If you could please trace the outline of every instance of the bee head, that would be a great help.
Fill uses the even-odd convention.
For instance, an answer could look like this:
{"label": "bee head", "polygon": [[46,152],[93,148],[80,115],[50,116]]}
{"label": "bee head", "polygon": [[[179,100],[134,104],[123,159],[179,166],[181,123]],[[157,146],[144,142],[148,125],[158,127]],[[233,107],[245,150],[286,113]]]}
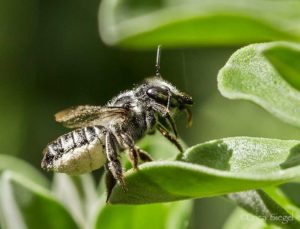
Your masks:
{"label": "bee head", "polygon": [[193,104],[193,102],[192,98],[188,95],[180,91],[174,86],[170,83],[164,80],[160,77],[154,77],[152,78],[146,79],[146,93],[148,97],[158,103],[167,107],[167,109],[171,108],[177,108],[180,110],[186,109],[189,106]]}

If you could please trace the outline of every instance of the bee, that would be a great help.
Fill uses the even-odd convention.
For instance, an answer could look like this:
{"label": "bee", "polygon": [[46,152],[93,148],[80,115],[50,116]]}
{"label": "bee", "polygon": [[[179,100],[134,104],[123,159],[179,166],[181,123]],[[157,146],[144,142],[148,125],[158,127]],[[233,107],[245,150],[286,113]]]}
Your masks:
{"label": "bee", "polygon": [[107,171],[106,181],[108,190],[108,196],[117,181],[125,191],[126,189],[123,174],[123,169],[119,159],[119,153],[127,150],[129,159],[134,169],[138,169],[138,160],[145,162],[152,160],[151,156],[140,148],[136,146],[136,142],[148,134],[152,134],[157,130],[177,147],[181,153],[183,149],[177,139],[177,129],[173,118],[178,112],[185,111],[188,115],[188,123],[191,123],[192,114],[189,108],[193,103],[192,97],[180,91],[174,86],[162,78],[159,71],[160,67],[160,45],[157,50],[156,67],[156,73],[154,77],[148,78],[140,85],[135,87],[131,90],[123,92],[109,101],[105,106],[96,106],[86,105],[69,108],[55,114],[56,121],[61,123],[68,128],[76,128],[76,129],[61,136],[47,145],[43,152],[44,155],[41,164],[42,168],[49,171],[64,173],[71,175],[77,175],[90,172],[104,166]]}

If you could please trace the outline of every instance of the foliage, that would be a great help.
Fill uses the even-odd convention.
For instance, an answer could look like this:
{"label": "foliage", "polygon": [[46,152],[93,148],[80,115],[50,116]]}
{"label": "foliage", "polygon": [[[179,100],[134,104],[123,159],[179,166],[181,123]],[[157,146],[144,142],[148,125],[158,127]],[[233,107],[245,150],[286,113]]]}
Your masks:
{"label": "foliage", "polygon": [[207,0],[200,1],[196,0],[180,1],[175,1],[159,0],[153,1],[149,0],[141,2],[133,0],[128,1],[120,0],[104,0],[101,5],[99,16],[99,24],[102,38],[107,44],[116,45],[116,44],[128,47],[142,48],[155,47],[159,44],[166,46],[215,45],[232,45],[271,40],[300,40],[300,30],[299,26],[300,18],[300,5],[299,1],[280,1],[258,0],[251,1],[243,0],[215,0],[211,1]]}
{"label": "foliage", "polygon": [[[39,228],[41,224],[45,228],[139,228],[141,224],[145,228],[187,228],[192,206],[191,199],[223,195],[240,206],[229,218],[223,228],[300,228],[300,213],[299,202],[294,201],[293,196],[278,186],[285,183],[300,183],[300,140],[285,140],[251,137],[230,137],[208,141],[188,148],[180,159],[175,160],[178,151],[159,136],[145,138],[141,146],[152,154],[156,160],[139,166],[138,172],[128,169],[124,175],[128,191],[123,193],[119,185],[115,186],[107,205],[102,181],[97,185],[91,175],[72,177],[55,173],[52,184],[38,171],[25,162],[9,156],[0,155],[0,220],[2,228]],[[223,96],[232,99],[242,99],[249,100],[260,106],[279,119],[300,128],[300,43],[300,2],[295,0],[289,1],[247,0],[179,1],[174,0],[140,1],[102,0],[99,12],[99,24],[101,37],[107,44],[140,49],[155,47],[158,43],[171,47],[184,47],[194,45],[235,45],[271,41],[267,43],[252,44],[238,50],[231,56],[218,75],[218,88]]]}
{"label": "foliage", "polygon": [[119,186],[115,188],[110,201],[114,203],[139,204],[147,203],[171,201],[183,199],[204,197],[258,188],[290,181],[300,176],[299,160],[295,160],[299,155],[299,141],[290,141],[244,137],[231,138],[216,140],[194,146],[186,150],[182,162],[176,161],[157,161],[141,165],[139,172],[128,171],[126,175],[126,183],[128,187],[129,193],[124,193]]}
{"label": "foliage", "polygon": [[300,68],[297,62],[300,56],[300,45],[288,42],[271,42],[273,43],[256,44],[248,46],[239,50],[233,54],[224,67],[220,70],[218,78],[219,85],[219,89],[223,96],[235,99],[240,98],[250,100],[258,104],[282,120],[299,127],[300,125],[300,92],[298,91],[299,85],[298,78],[300,74]]}

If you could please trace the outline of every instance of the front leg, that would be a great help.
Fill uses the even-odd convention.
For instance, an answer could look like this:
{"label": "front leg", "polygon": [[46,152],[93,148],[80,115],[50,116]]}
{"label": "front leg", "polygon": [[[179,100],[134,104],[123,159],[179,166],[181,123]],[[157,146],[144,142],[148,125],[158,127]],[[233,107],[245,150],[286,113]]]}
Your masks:
{"label": "front leg", "polygon": [[174,120],[171,116],[168,109],[165,107],[161,105],[157,104],[153,104],[152,107],[155,111],[159,113],[161,117],[164,117],[162,118],[166,119],[167,123],[172,129],[175,136],[177,139],[178,134],[176,125]]}
{"label": "front leg", "polygon": [[169,133],[162,125],[158,124],[157,127],[157,128],[164,137],[165,137],[176,146],[181,153],[183,153],[183,148],[176,138]]}

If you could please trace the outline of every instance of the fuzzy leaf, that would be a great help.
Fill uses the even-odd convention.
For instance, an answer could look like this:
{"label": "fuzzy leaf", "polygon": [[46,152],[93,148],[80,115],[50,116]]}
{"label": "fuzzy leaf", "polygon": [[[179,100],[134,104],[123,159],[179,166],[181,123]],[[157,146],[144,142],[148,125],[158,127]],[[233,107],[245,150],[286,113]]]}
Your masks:
{"label": "fuzzy leaf", "polygon": [[270,43],[258,44],[250,45],[239,50],[232,55],[224,67],[220,71],[218,77],[218,87],[223,96],[232,99],[246,99],[255,102],[282,120],[293,125],[300,127],[300,92],[296,88],[300,88],[300,66],[299,68],[300,45],[287,42],[272,42]]}
{"label": "fuzzy leaf", "polygon": [[297,220],[300,212],[283,194],[279,189],[273,188],[267,188],[267,192],[260,190],[253,190],[245,192],[228,194],[228,197],[249,212],[263,219],[270,224],[274,224],[280,226],[284,228],[299,228],[300,224]]}
{"label": "fuzzy leaf", "polygon": [[127,1],[121,0],[103,0],[99,12],[99,26],[101,36],[105,43],[112,45],[119,45],[137,48],[144,48],[155,47],[159,44],[166,46],[209,45],[224,45],[241,44],[261,41],[276,40],[299,40],[300,36],[300,2],[295,0],[290,1],[246,0],[215,0],[205,1],[189,0],[185,1],[167,0],[159,0],[155,1],[151,0],[140,1],[132,0]]}
{"label": "fuzzy leaf", "polygon": [[243,137],[235,137],[216,140],[194,146],[188,149],[184,155],[184,161],[157,161],[144,164],[140,166],[138,171],[129,170],[126,174],[125,179],[128,190],[127,192],[123,192],[118,184],[113,190],[110,200],[111,203],[138,204],[173,201],[183,199],[195,198],[212,196],[258,188],[283,183],[300,177],[300,160],[296,160],[300,154],[300,141],[296,141]]}
{"label": "fuzzy leaf", "polygon": [[66,209],[45,189],[29,180],[25,177],[16,173],[9,171],[7,171],[2,174],[0,184],[0,202],[1,206],[0,208],[2,221],[1,221],[3,228],[21,228],[19,229],[28,228],[41,228],[41,224],[43,229],[68,228],[73,229],[78,227]]}

